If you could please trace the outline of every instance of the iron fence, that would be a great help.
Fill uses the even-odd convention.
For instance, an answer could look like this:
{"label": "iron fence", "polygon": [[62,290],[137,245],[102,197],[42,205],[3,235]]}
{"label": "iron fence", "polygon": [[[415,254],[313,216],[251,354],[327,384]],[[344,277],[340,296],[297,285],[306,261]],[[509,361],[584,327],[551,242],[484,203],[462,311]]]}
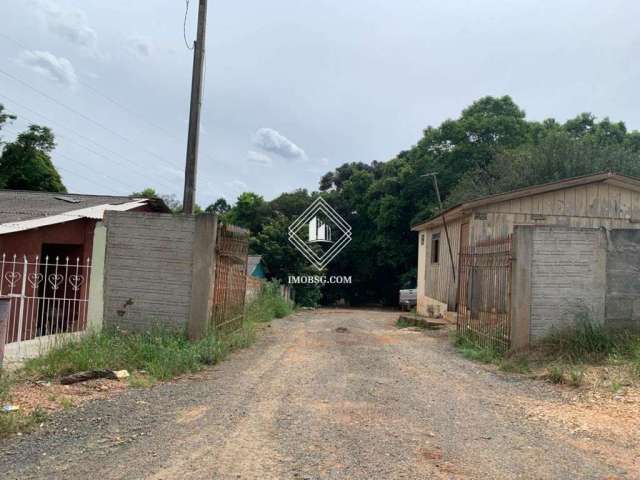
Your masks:
{"label": "iron fence", "polygon": [[39,336],[82,331],[87,327],[88,285],[91,268],[90,259],[51,258],[47,256],[43,258],[2,254],[0,262],[0,295],[10,297],[11,305],[6,339],[7,343],[19,342],[33,339]]}
{"label": "iron fence", "polygon": [[219,224],[216,242],[216,255],[212,318],[213,328],[217,331],[235,331],[242,326],[244,315],[249,231],[239,227],[231,225]]}
{"label": "iron fence", "polygon": [[505,350],[509,348],[511,323],[510,319],[511,295],[512,237],[507,237],[464,248],[460,250],[459,268],[457,330],[459,335],[465,336],[482,346]]}

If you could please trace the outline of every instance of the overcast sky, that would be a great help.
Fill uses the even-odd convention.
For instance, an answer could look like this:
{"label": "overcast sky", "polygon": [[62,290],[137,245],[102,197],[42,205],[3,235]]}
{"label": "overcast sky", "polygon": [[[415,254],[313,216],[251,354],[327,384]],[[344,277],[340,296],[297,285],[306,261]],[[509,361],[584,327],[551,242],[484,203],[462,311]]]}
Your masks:
{"label": "overcast sky", "polygon": [[[640,129],[640,28],[640,1],[564,1],[297,0],[210,0],[204,101],[197,201],[204,206],[221,196],[233,201],[240,192],[250,190],[269,198],[300,186],[316,190],[321,174],[347,161],[387,160],[417,142],[424,128],[460,114],[461,109],[482,95],[511,95],[533,120],[554,117],[562,121],[584,111],[625,121],[629,129]],[[5,139],[34,121],[52,127],[60,143],[53,157],[70,192],[126,194],[149,186],[181,198],[192,56],[183,39],[184,0],[4,0],[0,1],[0,102],[21,118],[4,132]],[[192,0],[185,33],[190,42],[194,39],[197,0]]]}

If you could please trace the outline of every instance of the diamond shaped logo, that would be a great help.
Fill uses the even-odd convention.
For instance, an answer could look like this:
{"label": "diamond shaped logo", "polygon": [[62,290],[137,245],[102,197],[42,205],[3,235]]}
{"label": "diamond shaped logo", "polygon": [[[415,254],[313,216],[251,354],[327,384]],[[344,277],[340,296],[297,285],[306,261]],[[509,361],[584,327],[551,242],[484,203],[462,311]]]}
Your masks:
{"label": "diamond shaped logo", "polygon": [[289,227],[288,234],[289,240],[298,251],[319,271],[323,270],[346,246],[351,241],[352,229],[344,220],[322,197],[318,197]]}

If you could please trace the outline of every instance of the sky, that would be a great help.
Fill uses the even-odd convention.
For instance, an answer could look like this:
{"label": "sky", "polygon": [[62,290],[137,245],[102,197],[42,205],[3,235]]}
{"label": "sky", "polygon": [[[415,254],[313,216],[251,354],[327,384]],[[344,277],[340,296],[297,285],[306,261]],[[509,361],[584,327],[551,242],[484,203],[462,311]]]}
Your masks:
{"label": "sky", "polygon": [[[629,129],[640,129],[640,28],[640,1],[451,0],[447,2],[426,0],[256,0],[210,1],[197,191],[198,204],[205,206],[222,196],[232,203],[243,190],[257,192],[269,199],[296,188],[317,189],[320,175],[348,161],[385,161],[415,144],[426,127],[458,116],[463,108],[484,95],[510,95],[533,121],[551,117],[563,121],[585,111],[625,122]],[[187,48],[196,35],[197,0],[191,0],[184,30],[185,1],[177,0],[1,0],[0,15],[0,103],[20,118],[0,133],[8,141],[32,122],[50,126],[59,142],[52,158],[70,192],[80,193],[127,194],[149,187],[181,199],[193,52]]]}

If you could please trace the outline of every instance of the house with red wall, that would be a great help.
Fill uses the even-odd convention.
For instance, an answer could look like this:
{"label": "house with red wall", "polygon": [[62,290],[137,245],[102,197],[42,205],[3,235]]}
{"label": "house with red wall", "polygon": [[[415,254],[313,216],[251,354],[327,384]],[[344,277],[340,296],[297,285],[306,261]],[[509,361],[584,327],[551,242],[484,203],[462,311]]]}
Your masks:
{"label": "house with red wall", "polygon": [[46,335],[81,331],[85,329],[94,234],[106,211],[135,211],[168,213],[169,209],[162,200],[121,196],[87,195],[26,191],[0,190],[0,295],[11,297],[11,310],[5,343],[19,342]]}

